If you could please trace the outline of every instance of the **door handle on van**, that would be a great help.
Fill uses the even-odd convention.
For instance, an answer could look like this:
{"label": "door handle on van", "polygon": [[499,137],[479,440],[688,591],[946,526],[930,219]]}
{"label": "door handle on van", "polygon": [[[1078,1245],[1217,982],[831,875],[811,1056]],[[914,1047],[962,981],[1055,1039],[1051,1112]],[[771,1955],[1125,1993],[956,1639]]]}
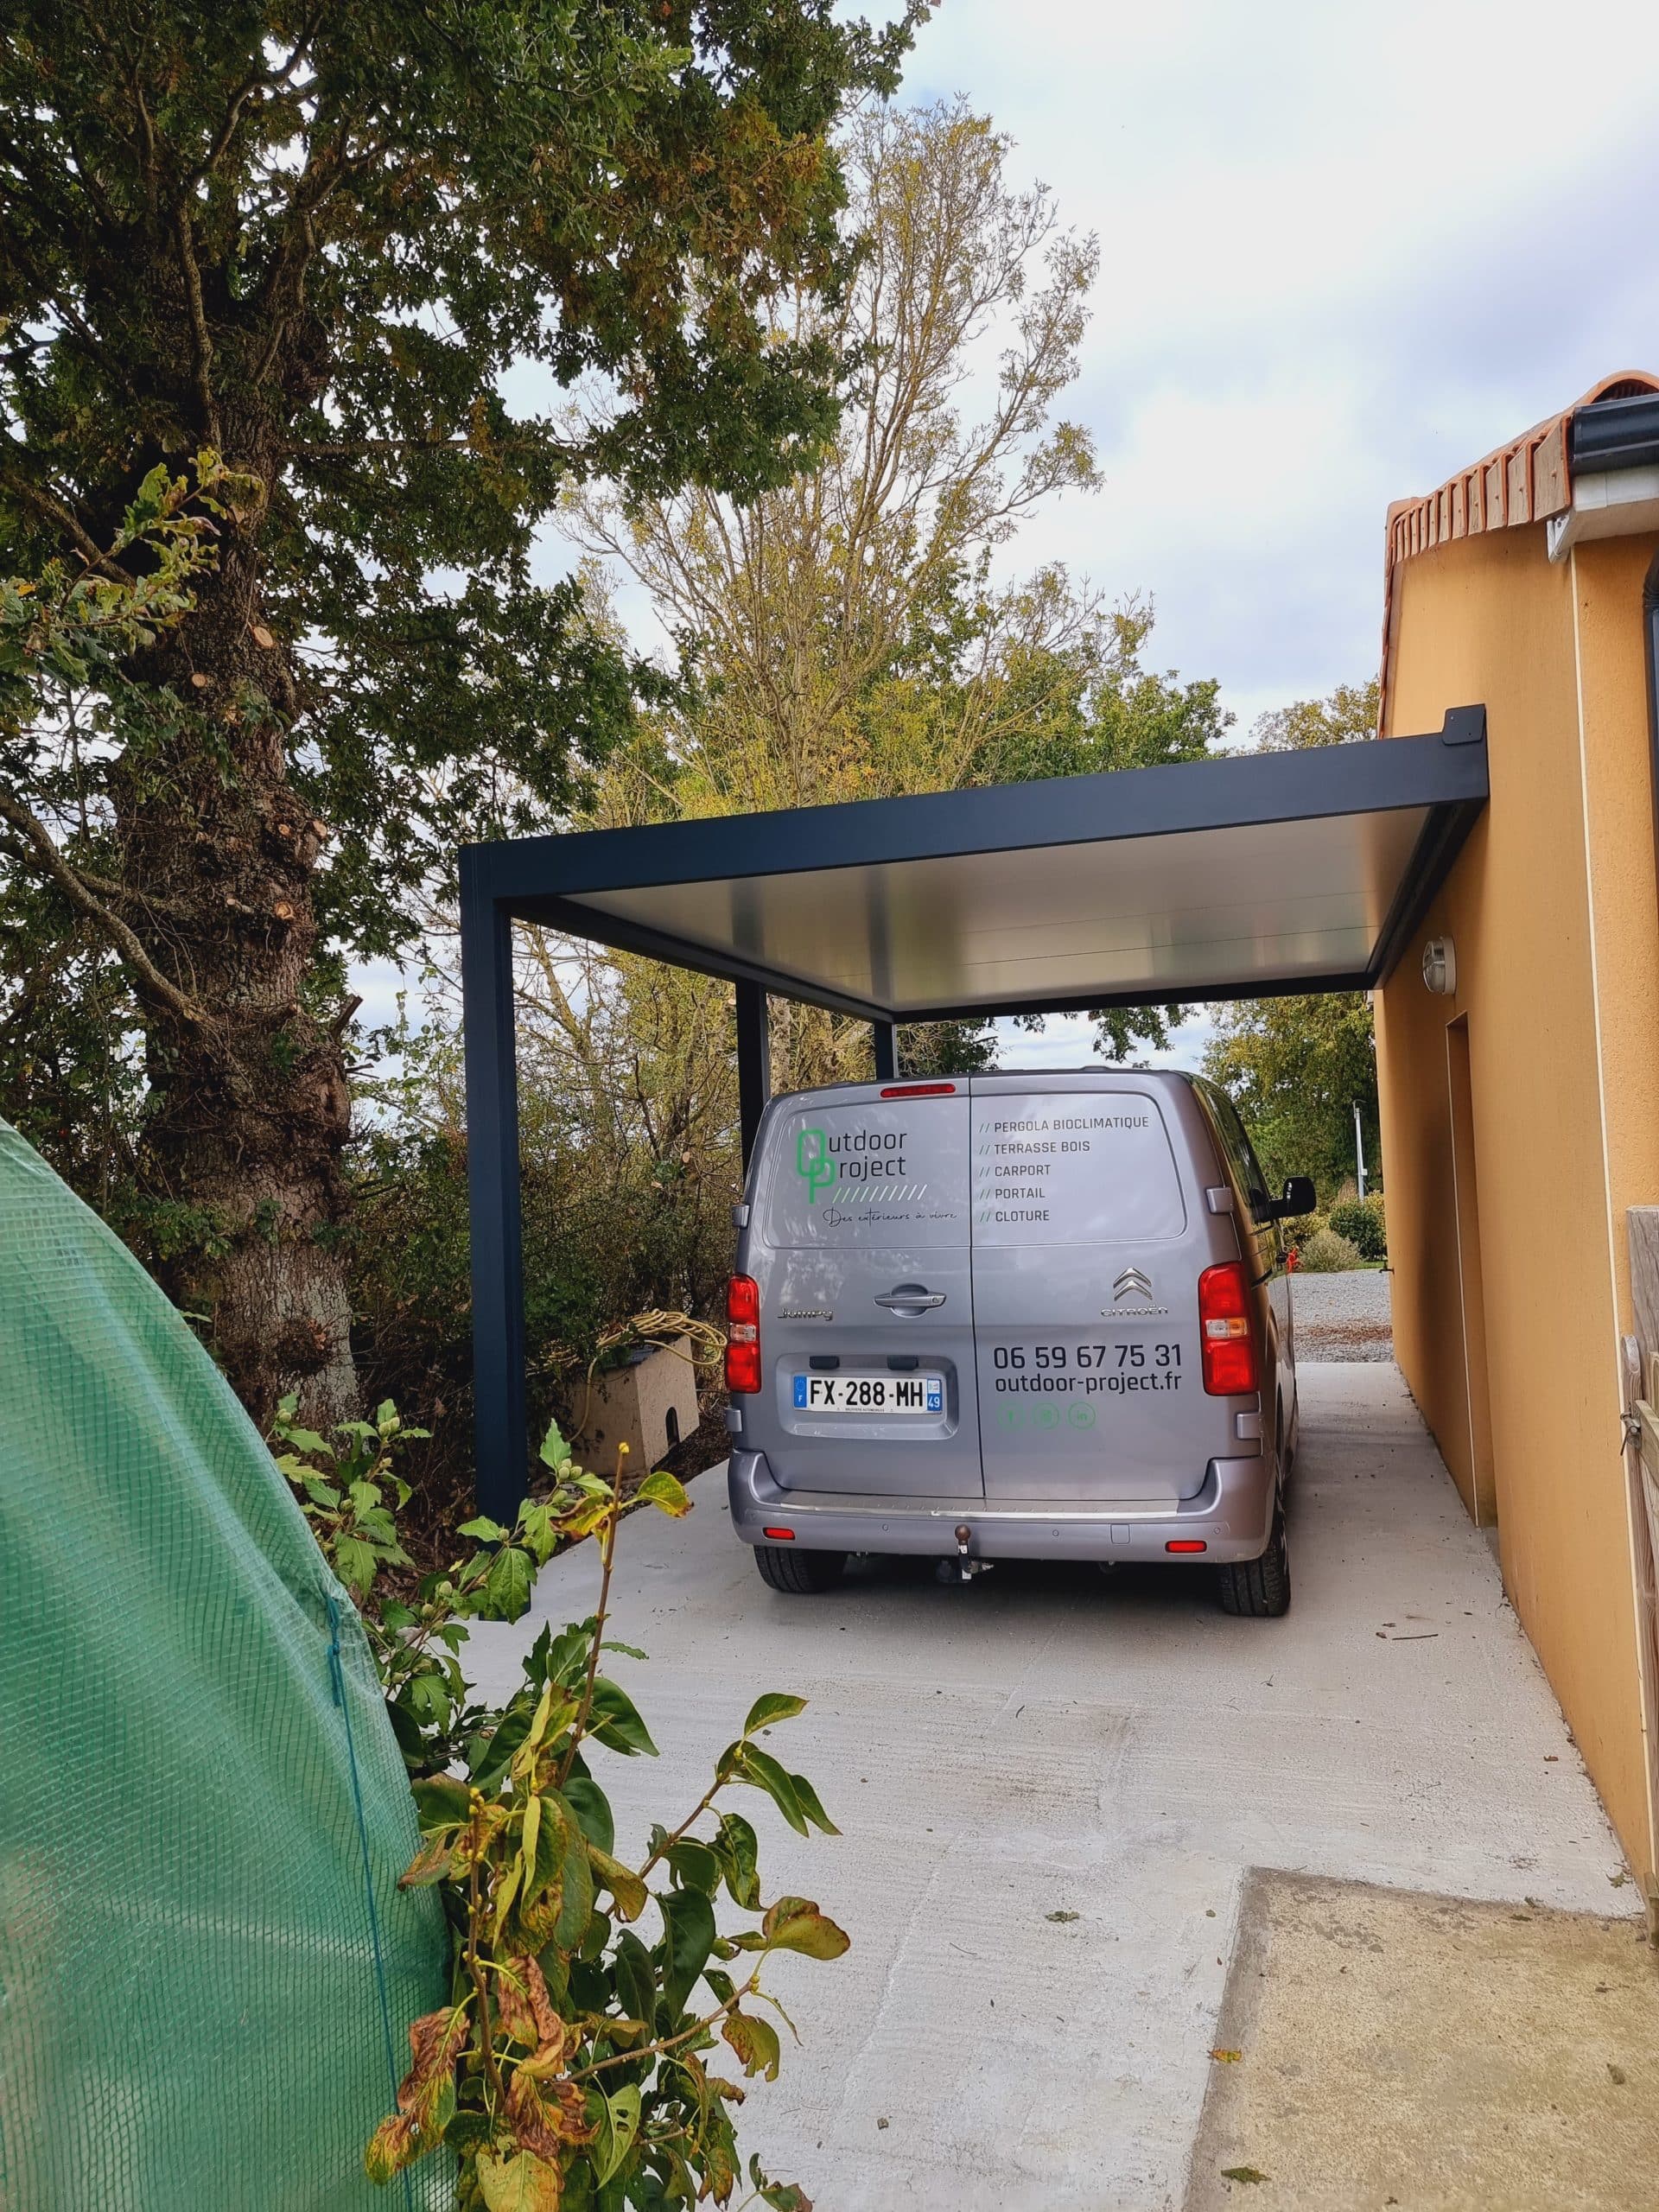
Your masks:
{"label": "door handle on van", "polygon": [[946,1294],[931,1294],[920,1286],[900,1286],[891,1294],[877,1294],[874,1302],[889,1310],[911,1313],[942,1306],[946,1301]]}

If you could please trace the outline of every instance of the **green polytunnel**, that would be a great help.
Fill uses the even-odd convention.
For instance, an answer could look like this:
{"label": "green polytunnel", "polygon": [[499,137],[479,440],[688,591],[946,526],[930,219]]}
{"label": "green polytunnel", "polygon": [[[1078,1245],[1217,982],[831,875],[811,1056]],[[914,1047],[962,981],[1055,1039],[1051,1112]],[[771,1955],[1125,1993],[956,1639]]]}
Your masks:
{"label": "green polytunnel", "polygon": [[447,1947],[434,1892],[396,1887],[417,1841],[414,1810],[359,1623],[254,1427],[189,1328],[124,1248],[7,1124],[0,1122],[0,2180],[5,2212],[435,2212],[454,2193],[437,2161],[381,2190],[363,2175],[361,2152],[408,2061],[407,2024],[443,2000]]}

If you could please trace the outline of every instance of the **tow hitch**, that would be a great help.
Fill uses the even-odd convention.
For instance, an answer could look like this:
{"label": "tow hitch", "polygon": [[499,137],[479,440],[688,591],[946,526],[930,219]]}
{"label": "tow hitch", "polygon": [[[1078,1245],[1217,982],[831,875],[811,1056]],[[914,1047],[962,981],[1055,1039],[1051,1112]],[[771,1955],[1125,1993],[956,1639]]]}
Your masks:
{"label": "tow hitch", "polygon": [[972,1535],[970,1525],[964,1523],[957,1526],[954,1531],[957,1551],[956,1560],[942,1560],[938,1569],[938,1580],[945,1584],[967,1584],[989,1569],[993,1563],[972,1556],[969,1549]]}

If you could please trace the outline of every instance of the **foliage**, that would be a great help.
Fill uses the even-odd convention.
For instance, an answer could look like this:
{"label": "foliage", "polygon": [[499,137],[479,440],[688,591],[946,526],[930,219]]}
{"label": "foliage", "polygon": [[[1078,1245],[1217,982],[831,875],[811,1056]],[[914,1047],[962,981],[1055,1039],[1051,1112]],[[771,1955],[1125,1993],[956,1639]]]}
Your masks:
{"label": "foliage", "polygon": [[[80,1192],[114,1212],[116,1191],[130,1173],[138,1117],[139,1071],[122,1031],[132,1000],[123,948],[142,987],[149,985],[143,954],[111,898],[117,890],[87,867],[88,838],[78,832],[58,850],[20,798],[35,717],[44,715],[78,741],[77,702],[94,681],[124,696],[123,664],[180,622],[193,607],[197,582],[217,562],[218,517],[251,492],[251,480],[228,471],[213,451],[196,454],[189,480],[157,463],[138,484],[109,546],[48,559],[37,575],[0,577],[0,1109]],[[23,854],[41,863],[48,880],[5,882],[5,869]]]}
{"label": "foliage", "polygon": [[1353,1104],[1359,1102],[1368,1161],[1380,1159],[1373,1016],[1364,993],[1238,1001],[1213,1008],[1217,1033],[1205,1050],[1204,1071],[1232,1095],[1252,1135],[1271,1187],[1278,1187],[1289,1174],[1306,1173],[1314,1178],[1322,1201],[1328,1201],[1353,1172]]}
{"label": "foliage", "polygon": [[[64,1114],[86,1112],[100,1022],[134,1042],[145,1078],[125,1167],[146,1199],[171,1207],[168,1239],[144,1250],[176,1297],[212,1314],[215,1347],[250,1405],[297,1388],[308,1407],[355,1403],[339,1241],[347,1206],[345,958],[409,944],[429,906],[436,858],[466,838],[555,823],[662,679],[634,663],[589,609],[579,579],[537,580],[535,538],[570,485],[599,474],[645,498],[695,480],[747,498],[784,481],[831,435],[846,367],[827,332],[781,328],[785,303],[840,294],[855,259],[831,129],[848,104],[892,89],[922,0],[874,30],[826,0],[453,0],[436,10],[410,0],[231,0],[212,10],[162,0],[107,9],[17,0],[0,42],[0,570],[29,579],[80,561],[121,594],[143,591],[150,555],[115,543],[123,513],[159,464],[202,489],[190,455],[211,450],[252,488],[222,516],[217,553],[169,625],[75,673],[70,711],[40,690],[6,766],[22,813],[0,843],[0,916],[31,1004],[58,1000]],[[607,395],[604,421],[581,429],[561,401],[584,378]]]}
{"label": "foliage", "polygon": [[[541,1450],[554,1487],[522,1508],[512,1529],[480,1517],[461,1527],[472,1554],[421,1581],[411,1602],[378,1597],[380,1572],[400,1562],[394,1503],[405,1494],[391,1465],[408,1436],[390,1404],[369,1424],[346,1424],[342,1450],[296,1425],[287,1404],[272,1433],[325,1551],[358,1598],[411,1777],[423,1840],[403,1884],[438,1889],[452,1934],[451,1986],[444,2005],[410,2024],[411,2066],[365,2153],[366,2171],[380,2183],[440,2148],[458,2159],[460,2212],[604,2212],[730,2200],[740,2171],[731,2107],[744,2101],[742,2084],[711,2070],[707,2056],[726,2044],[746,2077],[777,2078],[782,2044],[769,2014],[788,2019],[761,1983],[768,1961],[783,1951],[828,1961],[847,1950],[848,1936],[810,1900],[791,1895],[763,1903],[755,1828],[724,1801],[737,1789],[760,1790],[798,1834],[836,1833],[809,1781],[787,1770],[761,1739],[805,1701],[776,1692],[758,1697],[697,1803],[672,1829],[656,1825],[637,1869],[617,1858],[612,1809],[589,1763],[594,1750],[653,1757],[657,1749],[631,1697],[601,1669],[605,1652],[644,1657],[607,1633],[623,1466],[609,1483],[577,1467],[556,1427]],[[602,1576],[594,1614],[556,1635],[545,1626],[525,1658],[521,1688],[499,1708],[469,1704],[459,1660],[468,1618],[518,1620],[528,1606],[534,1573],[559,1547],[590,1536],[600,1545]],[[635,1501],[677,1516],[691,1510],[682,1485],[659,1471],[639,1484]],[[751,2158],[752,2197],[781,2212],[810,2212],[798,2187],[771,2181]],[[721,1932],[721,1894],[743,1923]]]}
{"label": "foliage", "polygon": [[1351,1242],[1328,1227],[1318,1230],[1297,1247],[1297,1268],[1300,1273],[1317,1274],[1345,1272],[1360,1267],[1364,1263],[1360,1251]]}
{"label": "foliage", "polygon": [[1332,1231],[1351,1243],[1365,1261],[1380,1262],[1387,1259],[1387,1246],[1384,1200],[1375,1193],[1362,1200],[1356,1198],[1339,1200],[1330,1208],[1329,1224]]}
{"label": "foliage", "polygon": [[1377,735],[1380,710],[1380,685],[1375,677],[1357,685],[1340,684],[1325,699],[1303,700],[1260,715],[1252,728],[1255,751],[1264,752],[1298,750],[1374,740]]}
{"label": "foliage", "polygon": [[[1227,726],[1214,683],[1183,683],[1141,664],[1152,612],[1136,601],[1112,609],[1055,566],[1005,582],[996,564],[1040,504],[1097,485],[1088,434],[1054,415],[1076,372],[1098,257],[1095,241],[1063,231],[1046,189],[1019,190],[1007,176],[1008,143],[958,100],[918,110],[867,109],[844,134],[852,218],[866,249],[842,294],[798,302],[787,325],[796,340],[854,353],[861,364],[836,436],[817,468],[742,506],[705,486],[645,500],[587,486],[571,501],[567,521],[591,555],[632,575],[685,653],[690,679],[607,763],[593,819],[606,825],[897,795],[1202,757]],[[810,1008],[780,1004],[774,1024],[773,1085],[779,1090],[869,1076],[868,1030]],[[982,1064],[988,1048],[983,1027],[955,1024],[938,1041],[906,1038],[905,1066],[940,1073]],[[1165,1037],[1163,1015],[1149,1009],[1103,1019],[1103,1039],[1114,1056]],[[978,389],[984,404],[970,413],[963,394]]]}
{"label": "foliage", "polygon": [[[574,1058],[556,1052],[543,1006],[528,1007],[520,1035],[521,1209],[531,1409],[537,1425],[556,1416],[569,1428],[581,1410],[571,1370],[553,1355],[574,1354],[578,1375],[613,1323],[652,1308],[677,1308],[702,1319],[720,1317],[731,1256],[731,1212],[740,1183],[728,1005],[710,1009],[725,1031],[702,1063],[715,1092],[691,1091],[692,1112],[680,1120],[670,1097],[671,1015],[682,977],[661,971],[662,1028],[653,1027],[643,995],[632,1053],[611,1064],[616,1082],[590,1090]],[[391,1396],[435,1432],[421,1459],[412,1511],[421,1540],[451,1524],[471,1485],[472,1353],[467,1155],[460,1043],[443,1011],[422,1024],[406,1016],[387,1033],[382,1073],[363,1087],[375,1108],[353,1152],[353,1217],[346,1245],[359,1374],[372,1397]]]}

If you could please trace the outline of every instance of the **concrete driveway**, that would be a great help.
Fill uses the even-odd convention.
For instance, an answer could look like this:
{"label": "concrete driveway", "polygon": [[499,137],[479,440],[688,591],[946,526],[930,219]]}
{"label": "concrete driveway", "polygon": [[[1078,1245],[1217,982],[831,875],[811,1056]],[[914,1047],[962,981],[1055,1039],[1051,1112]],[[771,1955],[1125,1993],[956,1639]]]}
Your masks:
{"label": "concrete driveway", "polygon": [[[811,1704],[770,1744],[815,1782],[842,1837],[801,1843],[753,1791],[741,1806],[761,1830],[763,1886],[813,1896],[852,1933],[854,1949],[833,1966],[785,1958],[772,1979],[803,2035],[778,2084],[752,2086],[741,2139],[830,2212],[1156,2212],[1185,2195],[1248,1869],[1277,1869],[1467,1897],[1619,1915],[1632,1902],[1619,1852],[1497,1576],[1392,1366],[1328,1363],[1303,1370],[1303,1449],[1291,1506],[1295,1603],[1281,1622],[1225,1618],[1200,1573],[1001,1567],[967,1588],[938,1586],[920,1567],[872,1562],[826,1598],[787,1599],[767,1592],[728,1529],[721,1476],[701,1478],[689,1522],[636,1516],[623,1529],[615,1593],[617,1634],[649,1651],[650,1666],[619,1662],[664,1751],[659,1761],[607,1761],[604,1778],[630,1843],[652,1818],[680,1818],[760,1690],[795,1690]],[[474,1633],[472,1672],[488,1688],[505,1688],[541,1620],[577,1618],[591,1605],[596,1567],[587,1546],[543,1573],[527,1622]]]}

